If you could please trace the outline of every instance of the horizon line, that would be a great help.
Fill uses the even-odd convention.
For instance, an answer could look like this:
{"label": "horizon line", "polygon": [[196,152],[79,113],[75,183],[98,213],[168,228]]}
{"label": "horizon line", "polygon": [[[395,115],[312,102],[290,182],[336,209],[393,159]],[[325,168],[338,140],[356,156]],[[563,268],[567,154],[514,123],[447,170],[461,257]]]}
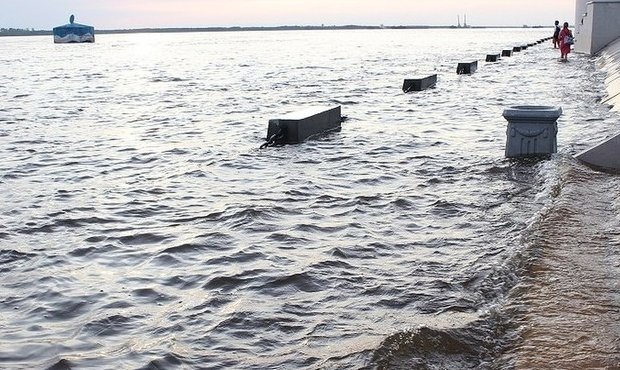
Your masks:
{"label": "horizon line", "polygon": [[[96,29],[97,34],[141,33],[174,32],[220,32],[243,31],[260,31],[283,30],[342,30],[383,29],[474,29],[497,28],[517,28],[521,29],[532,28],[554,28],[551,26],[533,25],[511,26],[507,25],[499,26],[486,26],[482,25],[478,26],[470,25],[465,26],[449,25],[434,26],[432,25],[359,25],[352,24],[348,25],[291,25],[269,26],[219,26],[197,27],[154,27],[132,28],[102,29]],[[40,35],[51,33],[53,30],[36,30],[33,28],[0,28],[0,36]]]}

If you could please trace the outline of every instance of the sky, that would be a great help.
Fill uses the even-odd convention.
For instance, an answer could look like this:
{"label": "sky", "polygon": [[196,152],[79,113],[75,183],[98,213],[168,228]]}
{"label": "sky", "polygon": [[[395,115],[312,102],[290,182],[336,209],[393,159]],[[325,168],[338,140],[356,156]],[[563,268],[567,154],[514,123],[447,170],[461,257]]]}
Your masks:
{"label": "sky", "polygon": [[48,30],[56,26],[67,23],[70,15],[75,14],[77,22],[94,26],[98,29],[154,28],[161,27],[207,27],[303,25],[424,25],[443,26],[456,25],[458,15],[462,21],[466,13],[468,24],[479,26],[493,26],[552,25],[554,20],[574,22],[575,14],[575,0],[0,0],[0,28],[31,28]]}

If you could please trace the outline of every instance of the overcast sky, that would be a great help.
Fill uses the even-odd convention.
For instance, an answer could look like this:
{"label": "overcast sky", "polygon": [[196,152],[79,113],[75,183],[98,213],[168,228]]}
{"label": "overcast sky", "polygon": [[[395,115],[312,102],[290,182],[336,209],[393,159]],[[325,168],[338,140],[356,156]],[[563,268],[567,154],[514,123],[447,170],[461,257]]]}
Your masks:
{"label": "overcast sky", "polygon": [[0,27],[48,29],[68,22],[69,14],[75,14],[77,22],[92,25],[99,29],[158,27],[264,26],[289,25],[344,25],[348,24],[367,25],[456,25],[458,16],[467,15],[468,25],[508,25],[512,26],[531,25],[552,25],[555,19],[574,23],[575,13],[575,0],[0,0]]}

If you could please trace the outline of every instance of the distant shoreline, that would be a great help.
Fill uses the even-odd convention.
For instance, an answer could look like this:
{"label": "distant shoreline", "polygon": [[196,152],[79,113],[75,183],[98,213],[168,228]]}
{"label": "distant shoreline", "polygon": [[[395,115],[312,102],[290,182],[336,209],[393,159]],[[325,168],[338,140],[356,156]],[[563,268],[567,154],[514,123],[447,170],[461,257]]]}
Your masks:
{"label": "distant shoreline", "polygon": [[[144,28],[134,29],[96,30],[96,34],[120,34],[143,33],[179,33],[202,32],[224,32],[257,31],[281,31],[316,30],[354,30],[407,29],[499,29],[503,28],[518,29],[536,29],[553,28],[550,26],[471,26],[466,27],[448,26],[373,26],[351,25],[346,25],[342,26],[284,26],[262,27],[215,27],[193,28]],[[8,29],[2,28],[0,31],[0,37],[5,36],[27,36],[52,35],[52,30],[46,30]]]}

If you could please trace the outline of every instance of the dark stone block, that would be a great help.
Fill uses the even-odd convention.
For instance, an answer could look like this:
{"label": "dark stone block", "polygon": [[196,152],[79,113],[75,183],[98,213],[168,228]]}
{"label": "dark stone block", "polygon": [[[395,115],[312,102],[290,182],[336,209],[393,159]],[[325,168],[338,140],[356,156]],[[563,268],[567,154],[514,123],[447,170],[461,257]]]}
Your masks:
{"label": "dark stone block", "polygon": [[486,57],[486,62],[497,62],[500,58],[500,54],[488,54]]}
{"label": "dark stone block", "polygon": [[472,62],[458,63],[457,70],[457,74],[470,74],[474,73],[477,69],[478,61],[474,61]]}
{"label": "dark stone block", "polygon": [[511,49],[507,49],[502,51],[502,57],[511,57],[513,54],[513,50]]}
{"label": "dark stone block", "polygon": [[516,46],[514,47],[513,48],[513,52],[519,52],[521,51],[521,47],[520,46]]}
{"label": "dark stone block", "polygon": [[285,144],[293,144],[302,142],[312,136],[326,132],[341,129],[342,116],[341,115],[341,106],[332,106],[330,107],[315,107],[288,114],[279,119],[270,119],[268,128],[267,139],[279,134],[283,137],[278,143]]}
{"label": "dark stone block", "polygon": [[434,86],[437,81],[437,73],[426,77],[410,79],[405,79],[403,85],[402,90],[406,93],[413,91],[422,91]]}

